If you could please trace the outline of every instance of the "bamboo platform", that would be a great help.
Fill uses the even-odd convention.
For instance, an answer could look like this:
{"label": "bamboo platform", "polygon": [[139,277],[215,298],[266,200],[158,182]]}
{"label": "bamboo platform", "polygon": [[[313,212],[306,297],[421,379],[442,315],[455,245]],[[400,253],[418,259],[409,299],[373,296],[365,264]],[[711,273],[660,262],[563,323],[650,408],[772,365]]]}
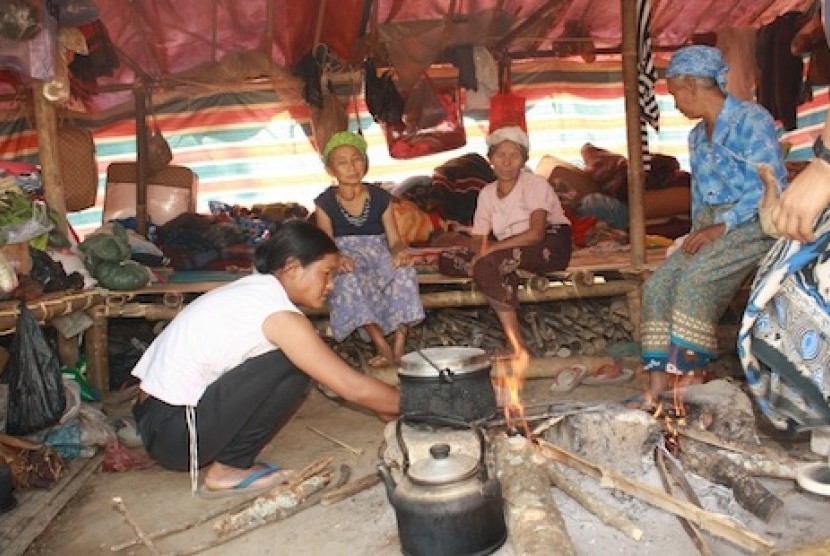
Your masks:
{"label": "bamboo platform", "polygon": [[[109,387],[108,334],[108,320],[115,318],[136,318],[151,321],[171,320],[193,298],[246,274],[245,273],[216,273],[215,279],[196,281],[174,281],[153,284],[138,290],[119,292],[98,289],[66,294],[50,294],[27,304],[42,324],[48,324],[52,318],[78,311],[85,311],[94,323],[85,333],[87,356],[87,380],[96,387],[105,390]],[[665,248],[648,249],[646,265],[643,269],[632,269],[629,250],[575,250],[569,268],[545,276],[523,275],[524,285],[519,293],[520,303],[535,303],[584,298],[625,296],[635,329],[634,336],[639,340],[640,287],[645,276],[665,258]],[[486,305],[486,299],[475,287],[470,277],[448,277],[434,272],[419,273],[422,301],[426,309]],[[19,311],[17,302],[0,303],[0,334],[13,333]],[[329,312],[325,309],[317,311],[307,310],[309,316],[325,316]],[[64,343],[72,342],[77,347],[75,339],[62,339]],[[61,361],[69,365],[75,361]]]}

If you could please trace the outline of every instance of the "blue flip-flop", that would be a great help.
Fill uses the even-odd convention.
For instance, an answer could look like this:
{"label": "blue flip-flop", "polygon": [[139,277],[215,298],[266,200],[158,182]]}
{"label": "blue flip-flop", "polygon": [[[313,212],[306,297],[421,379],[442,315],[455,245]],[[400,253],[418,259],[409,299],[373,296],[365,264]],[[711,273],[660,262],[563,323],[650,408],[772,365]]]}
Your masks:
{"label": "blue flip-flop", "polygon": [[290,477],[290,472],[286,471],[272,482],[257,486],[251,486],[259,479],[273,475],[283,471],[277,464],[266,462],[256,462],[261,468],[253,471],[238,483],[232,487],[221,489],[211,489],[202,484],[199,488],[197,492],[200,497],[207,498],[221,498],[235,496],[250,496],[263,493],[278,485],[287,481]]}

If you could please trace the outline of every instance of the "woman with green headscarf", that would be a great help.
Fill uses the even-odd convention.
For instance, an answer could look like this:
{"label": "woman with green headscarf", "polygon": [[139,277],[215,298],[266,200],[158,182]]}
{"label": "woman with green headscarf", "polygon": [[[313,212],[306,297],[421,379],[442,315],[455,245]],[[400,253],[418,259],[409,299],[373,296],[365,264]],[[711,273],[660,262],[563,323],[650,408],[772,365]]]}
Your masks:
{"label": "woman with green headscarf", "polygon": [[334,239],[341,253],[339,270],[329,302],[331,308],[330,323],[335,340],[341,341],[356,331],[372,340],[377,354],[368,361],[372,367],[382,367],[398,363],[404,352],[408,329],[425,318],[420,298],[416,272],[406,245],[399,234],[393,212],[391,194],[379,187],[363,182],[368,170],[367,144],[361,135],[345,131],[334,134],[327,143],[322,154],[326,170],[337,182],[315,199],[317,225]]}

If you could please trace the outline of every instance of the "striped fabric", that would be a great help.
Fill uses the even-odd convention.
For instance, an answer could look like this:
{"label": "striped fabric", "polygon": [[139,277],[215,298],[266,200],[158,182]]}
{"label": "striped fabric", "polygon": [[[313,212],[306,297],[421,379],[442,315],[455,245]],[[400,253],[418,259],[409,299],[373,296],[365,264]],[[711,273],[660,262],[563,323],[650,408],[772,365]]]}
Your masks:
{"label": "striped fabric", "polygon": [[637,9],[638,87],[638,97],[640,109],[641,135],[644,168],[647,173],[651,166],[651,156],[649,148],[648,125],[652,126],[655,131],[659,131],[660,110],[654,91],[658,76],[654,62],[650,32],[651,24],[651,0],[637,0]]}
{"label": "striped fabric", "polygon": [[[199,177],[198,212],[207,213],[209,200],[249,206],[255,203],[298,202],[311,209],[315,197],[331,182],[305,133],[308,128],[308,108],[282,104],[272,90],[234,94],[218,93],[175,100],[160,99],[157,103],[158,121],[173,150],[175,164],[189,166]],[[514,72],[514,91],[528,98],[527,113],[531,143],[530,168],[535,168],[542,156],[549,154],[582,167],[581,147],[588,142],[619,154],[627,155],[624,97],[621,73],[564,72],[554,75],[536,71]],[[431,175],[434,168],[450,159],[468,153],[487,153],[484,141],[488,123],[486,111],[466,110],[464,116],[468,144],[463,148],[423,158],[400,160],[390,158],[382,130],[359,102],[360,123],[369,146],[370,167],[369,180],[395,183],[416,175]],[[97,206],[70,215],[70,220],[82,236],[100,226],[106,170],[110,162],[135,160],[134,123],[120,115],[114,114],[76,123],[94,128],[99,176]],[[676,157],[683,168],[688,169],[687,137],[693,123],[677,112],[662,80],[654,90],[661,114],[660,133],[649,130],[652,150]],[[0,118],[0,159],[37,162],[37,137],[26,117],[19,113]],[[801,106],[798,129],[783,137],[794,142],[790,159],[811,158],[810,147],[823,122],[828,102],[828,88],[815,89],[814,101]],[[349,126],[357,129],[353,115]]]}

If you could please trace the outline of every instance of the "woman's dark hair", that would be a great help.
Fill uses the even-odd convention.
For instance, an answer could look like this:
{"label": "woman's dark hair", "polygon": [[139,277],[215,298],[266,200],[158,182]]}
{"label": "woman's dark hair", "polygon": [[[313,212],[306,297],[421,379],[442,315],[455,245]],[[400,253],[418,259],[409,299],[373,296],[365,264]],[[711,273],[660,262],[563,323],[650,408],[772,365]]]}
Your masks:
{"label": "woman's dark hair", "polygon": [[274,231],[272,237],[258,245],[254,253],[254,267],[260,274],[270,274],[286,265],[289,259],[294,258],[304,267],[323,258],[327,254],[339,252],[332,238],[312,223],[302,220],[291,220],[277,226]]}

